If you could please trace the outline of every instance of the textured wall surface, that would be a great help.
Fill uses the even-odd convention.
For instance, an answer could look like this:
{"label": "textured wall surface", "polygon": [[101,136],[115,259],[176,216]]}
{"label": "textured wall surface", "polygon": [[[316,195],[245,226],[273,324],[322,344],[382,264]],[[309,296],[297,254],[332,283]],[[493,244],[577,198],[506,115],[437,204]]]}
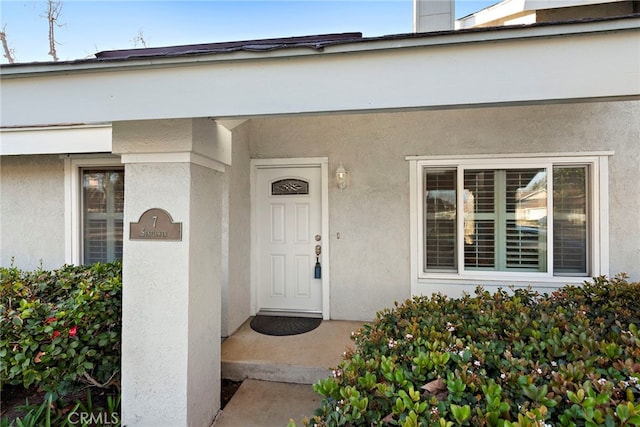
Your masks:
{"label": "textured wall surface", "polygon": [[[221,233],[222,211],[222,182],[220,173],[191,163],[155,162],[152,155],[143,163],[129,163],[125,165],[127,184],[125,195],[125,224],[137,221],[142,213],[153,207],[167,210],[175,222],[182,222],[182,239],[178,241],[151,241],[124,239],[123,260],[122,408],[123,424],[139,426],[178,425],[209,426],[219,408],[220,372],[216,364],[220,357]],[[126,128],[135,124],[114,124],[114,150],[118,150],[121,143],[135,150],[136,138],[130,138]],[[166,139],[166,147],[176,146],[176,152],[181,148],[179,138]]]}
{"label": "textured wall surface", "polygon": [[[410,296],[409,197],[409,167],[405,155],[490,154],[540,152],[615,151],[609,162],[610,274],[627,271],[634,280],[640,280],[640,195],[638,181],[640,158],[640,101],[484,108],[413,112],[252,119],[233,130],[233,164],[223,176],[223,187],[228,194],[226,210],[229,223],[226,231],[227,283],[221,299],[230,309],[222,312],[223,334],[231,333],[248,317],[250,300],[250,240],[249,157],[263,158],[328,156],[330,176],[341,161],[350,173],[350,187],[341,192],[331,184],[329,190],[329,207],[331,274],[331,316],[336,319],[368,320],[377,310]],[[3,156],[1,160],[0,204],[1,265],[7,265],[13,255],[20,268],[36,268],[42,258],[44,268],[56,268],[64,262],[64,183],[63,162],[56,156]]]}
{"label": "textured wall surface", "polygon": [[41,264],[44,269],[60,268],[65,261],[64,184],[64,162],[56,155],[48,156],[1,156],[0,161],[0,265],[9,266],[13,257],[16,267],[27,270],[38,268]]}
{"label": "textured wall surface", "polygon": [[[249,123],[248,122],[233,130],[232,159],[232,165],[226,168],[225,177],[228,181],[228,279],[226,293],[226,299],[223,291],[223,336],[227,336],[233,333],[250,316],[251,286],[250,280],[251,220],[249,143],[248,138]],[[226,226],[223,221],[222,227]]]}
{"label": "textured wall surface", "polygon": [[331,316],[338,319],[370,319],[377,310],[410,296],[409,197],[409,168],[405,155],[440,155],[562,152],[615,150],[609,164],[611,274],[625,271],[640,281],[640,196],[637,180],[640,157],[640,102],[607,103],[504,107],[379,114],[257,119],[251,121],[251,157],[287,157],[328,156],[332,174],[341,160],[351,175],[351,186],[342,192],[330,185],[331,277]]}

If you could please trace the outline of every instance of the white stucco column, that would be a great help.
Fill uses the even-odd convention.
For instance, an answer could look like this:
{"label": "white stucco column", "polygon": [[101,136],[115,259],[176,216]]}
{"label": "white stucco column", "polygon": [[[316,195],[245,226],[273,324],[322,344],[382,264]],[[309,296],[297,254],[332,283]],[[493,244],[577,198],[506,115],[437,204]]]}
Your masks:
{"label": "white stucco column", "polygon": [[[215,123],[206,119],[183,119],[177,120],[121,122],[113,124],[113,151],[121,154],[125,169],[125,215],[123,253],[122,405],[122,424],[129,426],[210,426],[220,406],[220,310],[222,179],[223,161],[216,146]],[[139,221],[141,214],[153,207],[168,211],[174,221],[182,224],[181,240],[132,240],[129,234],[130,223]]]}

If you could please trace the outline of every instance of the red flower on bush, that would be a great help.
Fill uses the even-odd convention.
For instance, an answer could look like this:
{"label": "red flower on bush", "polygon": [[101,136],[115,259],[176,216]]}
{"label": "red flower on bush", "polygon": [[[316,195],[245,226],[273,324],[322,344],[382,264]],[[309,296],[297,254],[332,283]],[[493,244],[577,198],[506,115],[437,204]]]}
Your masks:
{"label": "red flower on bush", "polygon": [[56,338],[62,334],[58,331],[56,329],[53,333],[52,337],[55,338]]}
{"label": "red flower on bush", "polygon": [[69,331],[69,336],[72,337],[76,336],[77,332],[77,326],[73,326]]}
{"label": "red flower on bush", "polygon": [[51,317],[47,318],[45,322],[48,324],[49,324],[55,321],[56,320],[55,317]]}

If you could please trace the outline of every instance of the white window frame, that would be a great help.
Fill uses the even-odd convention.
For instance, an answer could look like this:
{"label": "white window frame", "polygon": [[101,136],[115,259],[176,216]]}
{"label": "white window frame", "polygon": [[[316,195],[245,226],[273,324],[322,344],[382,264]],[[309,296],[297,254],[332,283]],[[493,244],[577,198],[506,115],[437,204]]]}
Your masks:
{"label": "white window frame", "polygon": [[61,156],[64,160],[65,208],[65,262],[68,264],[81,265],[83,262],[83,234],[82,211],[82,193],[81,170],[85,168],[98,168],[125,167],[119,156],[107,154],[98,154],[94,155],[69,155]]}
{"label": "white window frame", "polygon": [[[457,270],[449,272],[444,271],[430,272],[424,270],[424,232],[423,203],[424,169],[432,167],[457,169],[457,182],[463,182],[464,169],[552,168],[556,166],[586,165],[588,169],[588,205],[590,221],[588,225],[588,241],[589,247],[587,263],[589,276],[607,275],[609,270],[608,189],[608,158],[614,152],[583,152],[579,153],[546,153],[503,155],[422,156],[407,156],[410,172],[410,227],[412,295],[429,295],[434,292],[441,292],[452,295],[458,295],[463,291],[470,292],[478,285],[485,286],[532,286],[536,288],[554,288],[567,284],[581,284],[589,277],[581,276],[553,276],[553,245],[547,248],[547,272],[480,271],[474,270],[464,270],[464,252],[459,246],[461,237],[464,233],[464,221],[457,220]],[[464,203],[463,192],[457,191],[458,217]],[[552,212],[553,206],[552,193],[548,192],[547,208]],[[548,235],[553,236],[553,222],[548,220]],[[442,285],[459,285],[448,288]]]}

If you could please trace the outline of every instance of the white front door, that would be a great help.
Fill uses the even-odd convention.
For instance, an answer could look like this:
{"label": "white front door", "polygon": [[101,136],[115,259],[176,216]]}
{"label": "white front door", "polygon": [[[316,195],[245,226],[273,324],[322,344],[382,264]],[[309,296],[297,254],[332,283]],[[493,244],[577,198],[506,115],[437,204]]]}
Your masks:
{"label": "white front door", "polygon": [[[293,166],[258,167],[256,171],[255,230],[257,247],[256,254],[257,260],[256,273],[257,311],[262,313],[295,314],[304,313],[322,315],[322,255],[316,256],[317,247],[323,250],[322,221],[322,183],[320,166],[291,165]],[[318,261],[320,265],[320,271],[316,271]]]}

